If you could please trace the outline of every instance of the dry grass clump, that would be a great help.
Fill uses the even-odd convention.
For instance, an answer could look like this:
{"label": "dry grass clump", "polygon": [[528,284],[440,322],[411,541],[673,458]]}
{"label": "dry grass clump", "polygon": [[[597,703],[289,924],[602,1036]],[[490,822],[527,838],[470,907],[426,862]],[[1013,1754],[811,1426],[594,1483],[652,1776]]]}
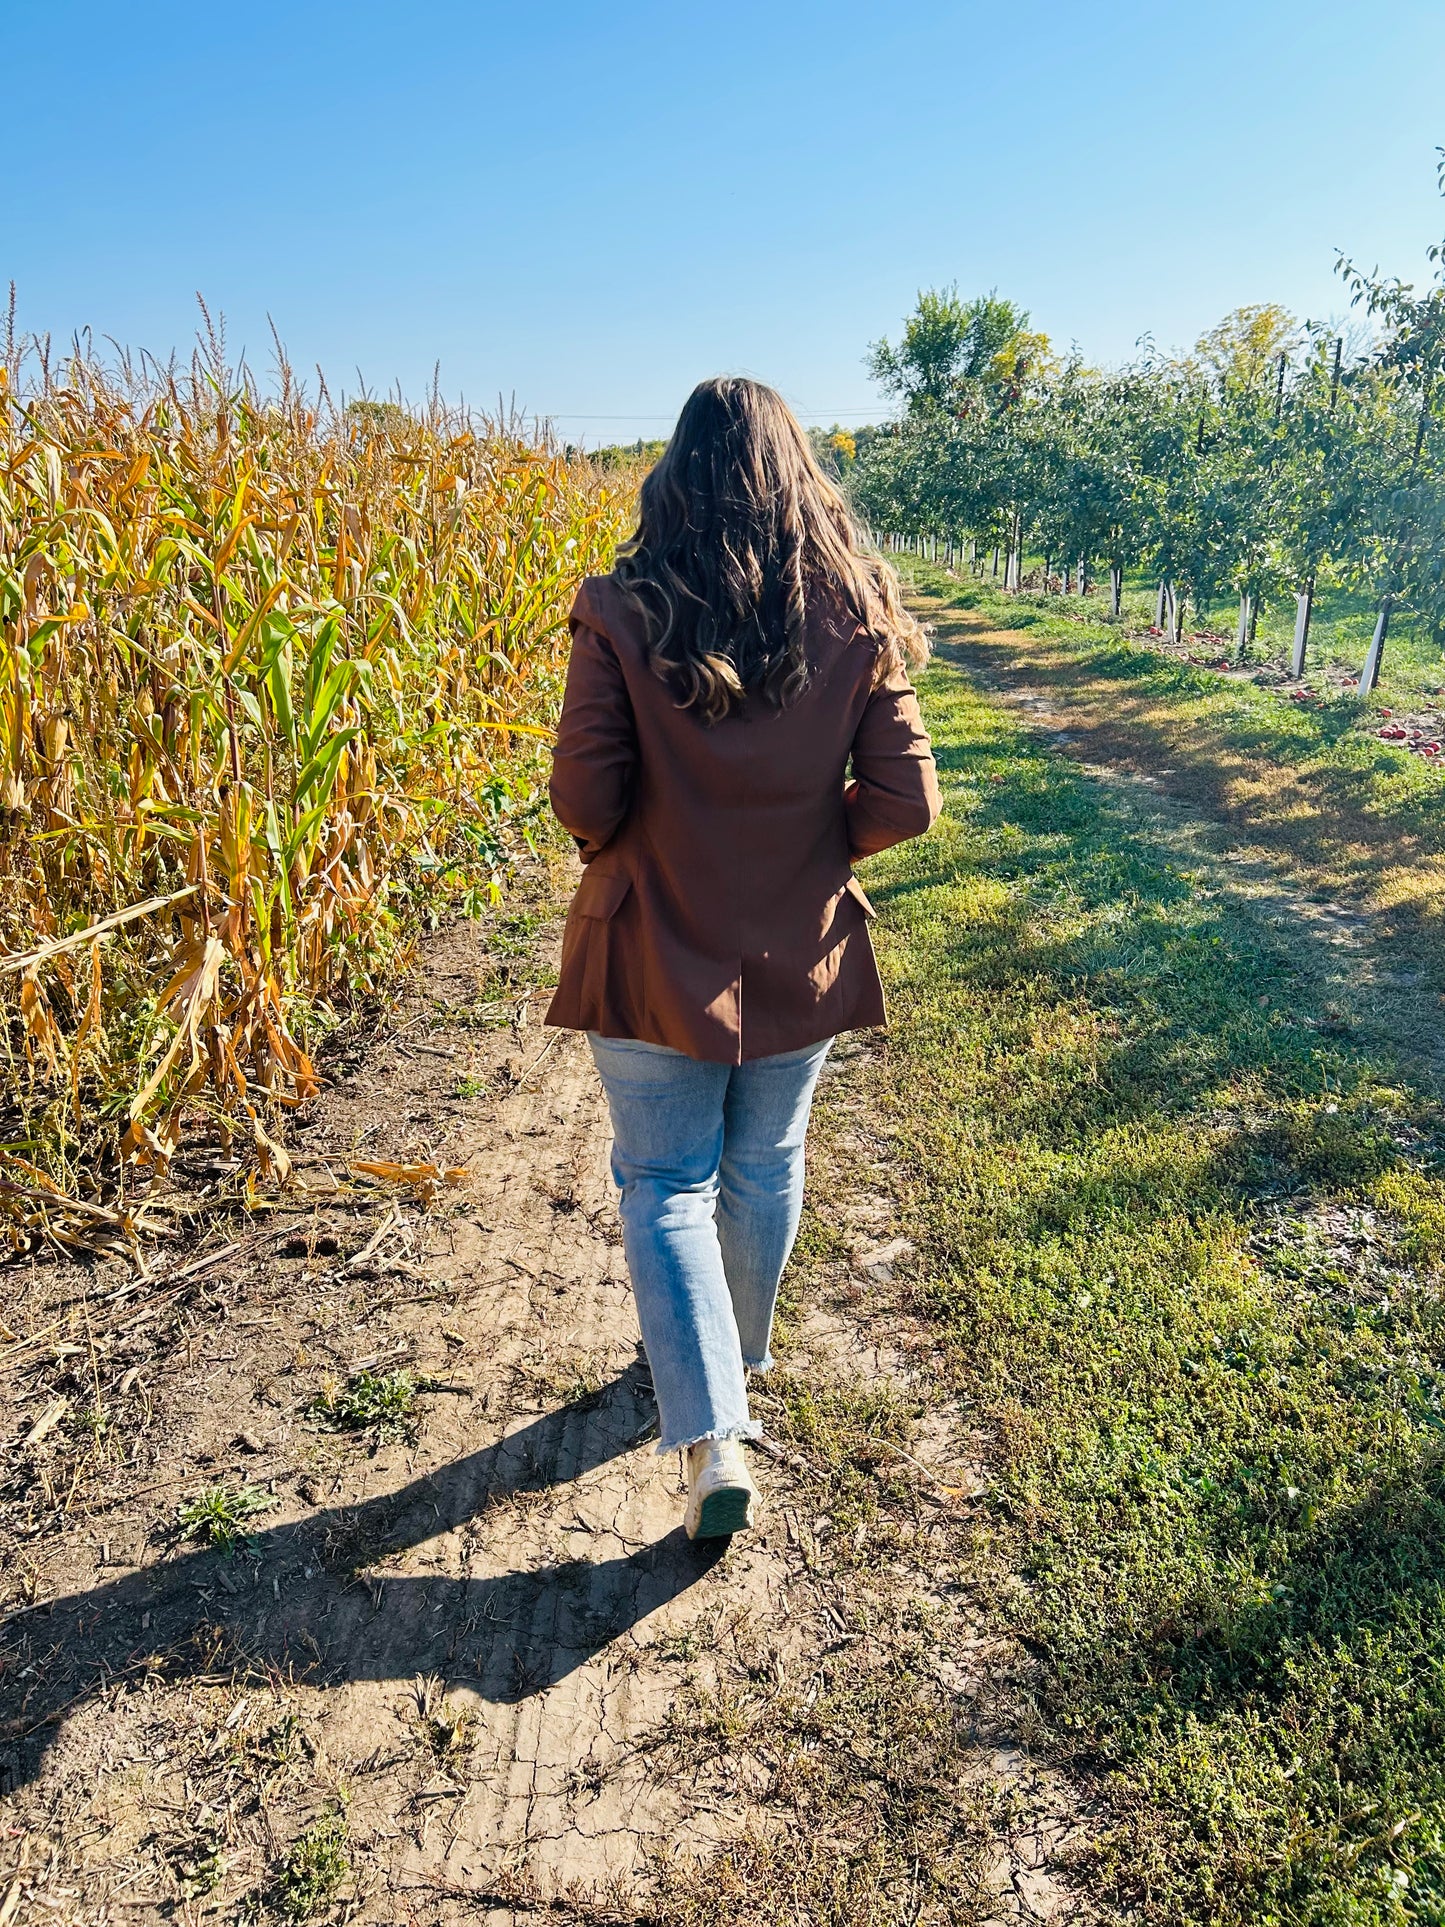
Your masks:
{"label": "dry grass clump", "polygon": [[609,563],[632,488],[503,423],[443,407],[308,398],[282,359],[274,392],[265,393],[211,328],[188,369],[74,353],[60,362],[10,332],[0,377],[0,996],[7,1066],[0,1068],[0,1197],[17,1241],[42,1226],[74,1242],[126,1234],[125,1165],[164,1169],[186,1125],[208,1115],[226,1150],[238,1131],[267,1175],[286,1175],[267,1115],[316,1091],[315,1040],[350,999],[373,990],[444,894],[494,892],[510,840],[525,829],[565,654],[565,615],[580,575]]}

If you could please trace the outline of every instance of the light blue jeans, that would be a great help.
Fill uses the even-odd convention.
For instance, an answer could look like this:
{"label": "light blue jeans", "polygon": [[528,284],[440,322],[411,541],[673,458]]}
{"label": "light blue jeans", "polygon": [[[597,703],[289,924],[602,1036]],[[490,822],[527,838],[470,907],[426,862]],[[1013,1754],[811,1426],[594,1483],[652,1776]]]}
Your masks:
{"label": "light blue jeans", "polygon": [[814,1089],[832,1040],[735,1065],[696,1060],[664,1046],[588,1035],[608,1101],[614,1133],[612,1172],[619,1189],[626,1258],[659,1409],[661,1453],[702,1440],[760,1435],[761,1425],[749,1417],[744,1370],[770,1367],[770,1336],[779,1281],[796,1236],[802,1205],[805,1137]]}

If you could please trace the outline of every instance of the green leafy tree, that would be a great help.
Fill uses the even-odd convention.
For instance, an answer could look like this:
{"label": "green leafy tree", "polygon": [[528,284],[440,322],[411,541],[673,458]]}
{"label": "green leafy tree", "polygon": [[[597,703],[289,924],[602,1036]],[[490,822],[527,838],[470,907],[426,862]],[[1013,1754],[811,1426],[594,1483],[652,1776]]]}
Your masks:
{"label": "green leafy tree", "polygon": [[[901,400],[909,414],[956,403],[961,383],[1012,377],[1027,329],[1029,314],[995,293],[965,301],[954,287],[920,292],[915,313],[906,320],[897,348],[883,338],[870,346],[866,366],[885,391]],[[1036,354],[1038,337],[1029,337],[1027,353]]]}
{"label": "green leafy tree", "polygon": [[[1374,687],[1391,616],[1397,607],[1412,608],[1425,620],[1438,644],[1445,636],[1445,426],[1445,242],[1426,251],[1434,272],[1434,284],[1418,296],[1412,284],[1363,272],[1342,258],[1338,265],[1353,299],[1385,332],[1373,364],[1392,395],[1396,422],[1407,427],[1395,440],[1393,471],[1381,493],[1383,514],[1377,518],[1359,573],[1379,594],[1376,631],[1360,682],[1362,691]],[[1436,178],[1445,194],[1445,149]]]}

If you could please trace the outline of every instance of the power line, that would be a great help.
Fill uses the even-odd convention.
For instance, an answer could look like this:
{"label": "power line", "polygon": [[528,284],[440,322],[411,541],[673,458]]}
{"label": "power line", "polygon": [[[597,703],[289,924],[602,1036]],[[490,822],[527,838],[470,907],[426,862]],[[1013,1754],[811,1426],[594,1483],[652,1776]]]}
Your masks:
{"label": "power line", "polygon": [[[541,420],[573,420],[671,422],[676,420],[676,411],[661,413],[645,411],[603,414],[574,411],[521,411],[524,417]],[[794,411],[803,420],[831,420],[849,414],[873,416],[879,413],[878,409],[866,406],[809,411]]]}

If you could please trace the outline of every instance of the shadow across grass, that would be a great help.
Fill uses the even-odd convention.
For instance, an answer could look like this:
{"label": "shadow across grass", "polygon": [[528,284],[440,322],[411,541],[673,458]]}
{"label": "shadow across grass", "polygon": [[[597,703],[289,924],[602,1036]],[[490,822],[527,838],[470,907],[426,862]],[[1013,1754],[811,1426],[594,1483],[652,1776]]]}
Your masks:
{"label": "shadow across grass", "polygon": [[1445,1122],[1424,1065],[1333,1024],[1319,992],[1339,963],[1328,933],[1303,921],[1282,932],[1241,902],[1212,894],[1099,785],[971,689],[946,651],[923,685],[947,801],[938,832],[869,866],[894,1026],[876,1094],[910,1167],[919,1258],[911,1303],[933,1327],[942,1369],[993,1441],[995,1472],[978,1586],[1035,1655],[1024,1724],[1047,1754],[1104,1789],[1104,1818],[1079,1874],[1086,1892],[1143,1924],[1445,1920],[1445,1499],[1445,1292],[1425,1226],[1445,1201]]}
{"label": "shadow across grass", "polygon": [[1092,626],[955,588],[936,571],[919,576],[941,659],[1001,686],[1042,691],[1069,735],[1070,755],[1140,776],[1211,821],[1241,834],[1284,866],[1299,885],[1385,912],[1396,936],[1414,945],[1425,967],[1445,985],[1435,952],[1445,905],[1445,790],[1437,770],[1376,736],[1376,711],[1358,698],[1342,697],[1309,708],[1286,702],[1268,690],[1233,683]]}

